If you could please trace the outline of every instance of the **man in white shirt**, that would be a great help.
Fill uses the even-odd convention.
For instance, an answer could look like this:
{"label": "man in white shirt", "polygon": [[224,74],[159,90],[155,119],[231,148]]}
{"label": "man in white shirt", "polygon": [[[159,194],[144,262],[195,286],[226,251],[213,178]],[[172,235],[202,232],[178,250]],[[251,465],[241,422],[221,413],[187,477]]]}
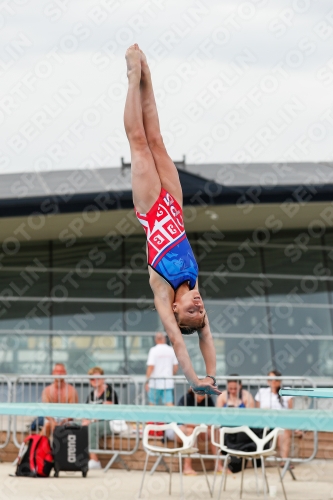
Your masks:
{"label": "man in white shirt", "polygon": [[148,400],[150,405],[156,405],[161,404],[170,406],[174,404],[174,382],[171,377],[177,373],[178,369],[178,361],[175,355],[173,348],[166,344],[166,337],[163,333],[159,332],[155,336],[155,346],[151,348],[148,355],[146,376],[148,381],[146,385],[146,389],[148,393]]}

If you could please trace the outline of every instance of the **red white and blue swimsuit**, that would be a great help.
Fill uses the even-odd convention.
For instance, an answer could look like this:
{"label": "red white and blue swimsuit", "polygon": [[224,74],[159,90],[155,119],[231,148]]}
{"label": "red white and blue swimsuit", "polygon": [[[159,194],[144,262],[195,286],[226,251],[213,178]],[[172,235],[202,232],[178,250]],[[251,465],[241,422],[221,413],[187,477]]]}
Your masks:
{"label": "red white and blue swimsuit", "polygon": [[182,209],[175,199],[162,187],[159,197],[149,211],[145,214],[141,214],[136,209],[136,215],[143,227],[147,236],[148,264],[170,284],[175,291],[182,283],[188,281],[190,289],[194,289],[198,275],[198,267],[191,247],[185,232],[182,211]]}

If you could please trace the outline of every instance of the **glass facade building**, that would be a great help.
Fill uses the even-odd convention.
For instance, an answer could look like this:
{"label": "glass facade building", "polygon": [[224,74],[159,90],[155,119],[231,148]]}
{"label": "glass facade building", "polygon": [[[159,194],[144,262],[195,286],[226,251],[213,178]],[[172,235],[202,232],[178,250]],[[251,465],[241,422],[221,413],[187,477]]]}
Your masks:
{"label": "glass facade building", "polygon": [[[49,373],[54,362],[65,362],[69,373],[85,373],[93,365],[101,365],[108,374],[145,374],[148,349],[153,345],[153,334],[162,327],[153,305],[153,297],[149,286],[145,252],[145,239],[143,234],[126,238],[116,237],[111,241],[102,238],[78,240],[74,242],[44,241],[2,246],[0,274],[0,369],[2,373],[38,374]],[[217,351],[217,372],[222,375],[231,373],[265,375],[273,366],[287,375],[333,376],[333,329],[332,325],[333,301],[333,233],[310,236],[306,230],[274,234],[259,230],[253,232],[188,234],[200,268],[200,290],[205,302]],[[196,334],[185,338],[194,366],[198,373],[204,374],[204,368]]]}

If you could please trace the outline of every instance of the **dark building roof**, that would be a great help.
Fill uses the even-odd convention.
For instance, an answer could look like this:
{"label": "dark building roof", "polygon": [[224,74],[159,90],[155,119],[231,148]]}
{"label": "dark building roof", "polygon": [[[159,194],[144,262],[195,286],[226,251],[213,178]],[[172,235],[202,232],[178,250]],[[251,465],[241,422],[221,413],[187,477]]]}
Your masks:
{"label": "dark building roof", "polygon": [[[185,165],[178,169],[183,190],[185,204],[199,205],[203,203],[214,205],[233,205],[239,202],[253,202],[255,197],[257,203],[280,203],[291,199],[298,203],[305,194],[300,194],[299,186],[303,186],[305,193],[311,193],[311,201],[333,201],[333,163],[291,163],[287,164],[257,163],[240,165],[236,164],[219,164]],[[77,170],[7,174],[1,175],[0,196],[0,217],[28,215],[44,207],[43,213],[68,213],[79,212],[98,199],[97,205],[103,210],[124,209],[133,207],[132,201],[130,167],[123,168],[99,168],[88,170]]]}

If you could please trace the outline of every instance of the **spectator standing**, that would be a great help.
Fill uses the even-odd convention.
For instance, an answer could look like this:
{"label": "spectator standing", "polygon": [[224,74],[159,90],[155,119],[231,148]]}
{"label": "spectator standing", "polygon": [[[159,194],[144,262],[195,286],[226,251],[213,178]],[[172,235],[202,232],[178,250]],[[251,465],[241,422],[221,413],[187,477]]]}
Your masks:
{"label": "spectator standing", "polygon": [[171,406],[174,404],[174,382],[171,377],[176,374],[178,370],[178,362],[172,347],[166,344],[166,337],[163,333],[159,332],[155,336],[155,346],[151,348],[148,355],[146,376],[147,378],[146,390],[148,393],[148,401],[150,405],[157,405],[159,404]]}
{"label": "spectator standing", "polygon": [[[57,403],[74,404],[78,403],[79,398],[76,389],[63,378],[67,373],[65,365],[61,363],[56,363],[52,371],[52,375],[55,377],[53,383],[43,389],[41,397],[43,403]],[[55,427],[66,422],[71,419],[61,419],[50,417],[46,417],[44,425],[42,429],[41,434],[49,437],[52,434]]]}
{"label": "spectator standing", "polygon": [[[280,396],[279,391],[281,388],[281,380],[268,380],[268,388],[260,388],[255,396],[255,406],[258,408],[278,410],[287,410],[293,408],[293,401],[292,396]],[[285,429],[283,433],[279,435],[278,439],[280,452],[282,458],[286,459],[289,454],[290,445],[291,441],[292,431]],[[280,377],[283,375],[277,370],[273,370],[268,373],[269,377]]]}
{"label": "spectator standing", "polygon": [[[93,389],[89,394],[86,401],[87,404],[118,404],[118,397],[116,391],[114,391],[111,385],[106,383],[104,378],[100,376],[104,375],[104,370],[97,366],[92,368],[88,371],[88,375],[97,375],[98,377],[90,379],[90,384]],[[99,439],[104,436],[112,435],[109,421],[101,420],[92,421],[88,420],[83,420],[81,425],[88,425],[89,441],[89,449],[99,449]],[[88,465],[89,469],[101,469],[101,464],[96,453],[90,452],[90,459]]]}

